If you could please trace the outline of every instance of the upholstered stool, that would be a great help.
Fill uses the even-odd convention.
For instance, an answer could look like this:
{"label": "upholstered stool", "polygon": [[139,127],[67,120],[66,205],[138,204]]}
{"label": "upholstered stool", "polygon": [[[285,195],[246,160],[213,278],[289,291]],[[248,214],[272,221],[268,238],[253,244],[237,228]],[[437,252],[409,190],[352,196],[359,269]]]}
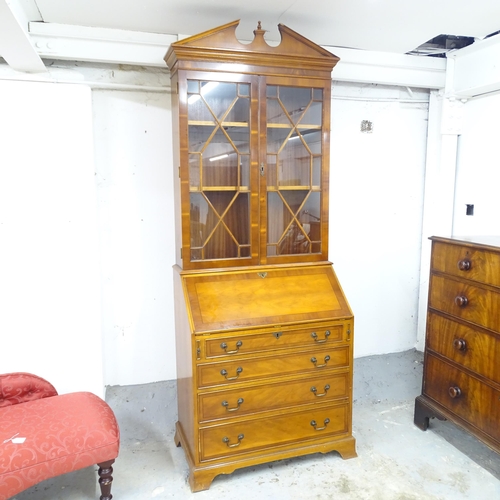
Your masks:
{"label": "upholstered stool", "polygon": [[26,489],[48,478],[97,464],[101,489],[100,500],[111,500],[112,465],[119,452],[119,429],[114,415],[110,407],[101,399],[92,393],[82,392],[58,395],[54,388],[45,380],[30,374],[18,373],[0,376],[0,500],[5,500]]}

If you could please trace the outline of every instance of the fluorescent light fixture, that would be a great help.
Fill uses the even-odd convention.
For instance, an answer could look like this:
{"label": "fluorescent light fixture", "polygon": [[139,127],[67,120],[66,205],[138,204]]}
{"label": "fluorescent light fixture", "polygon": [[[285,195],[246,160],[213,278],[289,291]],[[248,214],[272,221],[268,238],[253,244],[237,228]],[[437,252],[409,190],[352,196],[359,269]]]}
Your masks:
{"label": "fluorescent light fixture", "polygon": [[[205,95],[211,91],[219,85],[219,82],[211,81],[212,82],[207,82],[201,89],[201,95]],[[188,104],[192,104],[200,99],[200,94],[192,94],[188,99]]]}
{"label": "fluorescent light fixture", "polygon": [[230,155],[226,154],[222,154],[217,156],[209,158],[209,161],[215,161],[226,158]]}

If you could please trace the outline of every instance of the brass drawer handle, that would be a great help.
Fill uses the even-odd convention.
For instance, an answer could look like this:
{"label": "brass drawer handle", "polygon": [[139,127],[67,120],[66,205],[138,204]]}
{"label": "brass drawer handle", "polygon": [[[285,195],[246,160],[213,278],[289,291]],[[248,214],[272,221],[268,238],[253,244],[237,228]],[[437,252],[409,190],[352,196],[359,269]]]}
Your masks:
{"label": "brass drawer handle", "polygon": [[316,431],[322,431],[326,429],[328,424],[330,423],[330,419],[328,418],[327,417],[324,421],[324,426],[322,427],[317,427],[317,424],[315,420],[310,421],[310,425],[314,427]]}
{"label": "brass drawer handle", "polygon": [[318,339],[316,332],[312,332],[311,335],[311,336],[317,344],[318,343],[326,343],[330,334],[330,331],[328,330],[326,331],[325,332],[325,338],[323,339]]}
{"label": "brass drawer handle", "polygon": [[326,396],[329,389],[330,389],[330,384],[329,386],[328,384],[324,386],[324,393],[318,394],[317,391],[316,387],[312,386],[310,390],[313,392],[316,397],[322,397]]}
{"label": "brass drawer handle", "polygon": [[243,370],[243,368],[242,367],[238,367],[236,370],[236,376],[232,377],[227,377],[228,373],[226,369],[223,369],[219,372],[225,377],[225,379],[229,381],[238,379],[240,374]]}
{"label": "brass drawer handle", "polygon": [[238,441],[237,443],[229,444],[229,438],[227,437],[225,437],[221,440],[230,448],[234,448],[239,446],[244,438],[244,434],[239,434],[238,437]]}
{"label": "brass drawer handle", "polygon": [[453,347],[458,351],[465,351],[467,347],[466,341],[465,340],[461,338],[456,338],[458,339],[454,339],[453,343]]}
{"label": "brass drawer handle", "polygon": [[472,262],[468,259],[463,259],[459,261],[458,261],[457,265],[459,270],[464,271],[468,271],[470,270],[472,266]]}
{"label": "brass drawer handle", "polygon": [[236,342],[236,349],[231,351],[227,351],[227,343],[224,342],[220,344],[221,349],[223,349],[226,353],[227,354],[233,354],[237,353],[242,345],[243,344],[241,340]]}
{"label": "brass drawer handle", "polygon": [[467,306],[468,305],[468,301],[467,297],[463,296],[457,296],[454,301],[457,306],[462,308]]}
{"label": "brass drawer handle", "polygon": [[244,401],[244,399],[243,398],[239,398],[237,401],[237,406],[232,408],[230,408],[228,407],[229,403],[228,402],[224,400],[221,404],[226,408],[226,411],[231,412],[233,412],[239,410],[240,406]]}
{"label": "brass drawer handle", "polygon": [[448,391],[450,396],[450,397],[455,399],[460,397],[462,394],[462,392],[460,388],[458,387],[450,387]]}
{"label": "brass drawer handle", "polygon": [[312,357],[310,361],[314,364],[316,368],[321,368],[326,367],[329,360],[330,360],[330,356],[328,355],[326,355],[324,359],[325,363],[323,364],[318,365],[317,363],[317,359],[314,357]]}

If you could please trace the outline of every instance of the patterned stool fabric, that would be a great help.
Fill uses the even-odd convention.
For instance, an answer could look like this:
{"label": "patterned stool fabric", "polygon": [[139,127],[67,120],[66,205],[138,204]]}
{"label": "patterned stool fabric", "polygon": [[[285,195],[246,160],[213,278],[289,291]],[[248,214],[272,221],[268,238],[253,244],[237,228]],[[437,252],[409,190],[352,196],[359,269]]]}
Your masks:
{"label": "patterned stool fabric", "polygon": [[[38,377],[27,374],[0,375],[0,500],[5,500],[26,489],[48,478],[93,465],[99,465],[99,482],[101,486],[101,500],[111,500],[112,464],[119,453],[119,430],[116,419],[110,407],[100,398],[90,392],[81,392],[59,395],[49,383]],[[22,380],[29,383],[23,385]]]}

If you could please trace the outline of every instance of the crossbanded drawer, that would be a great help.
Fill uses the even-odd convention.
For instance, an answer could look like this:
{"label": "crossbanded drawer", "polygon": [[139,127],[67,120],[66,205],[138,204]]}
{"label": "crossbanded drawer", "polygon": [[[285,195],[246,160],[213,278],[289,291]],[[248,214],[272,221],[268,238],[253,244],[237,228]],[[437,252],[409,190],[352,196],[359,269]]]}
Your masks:
{"label": "crossbanded drawer", "polygon": [[245,387],[212,393],[198,394],[198,401],[200,422],[225,418],[233,418],[261,411],[270,411],[302,404],[309,404],[322,403],[340,398],[346,398],[350,395],[349,372],[333,373],[290,382],[273,383],[255,387]]}
{"label": "crossbanded drawer", "polygon": [[430,312],[428,316],[427,335],[426,343],[427,349],[434,351],[475,372],[491,380],[500,384],[500,336],[485,333]]}
{"label": "crossbanded drawer", "polygon": [[229,337],[223,337],[211,338],[205,341],[205,352],[206,358],[212,358],[228,356],[233,356],[239,354],[249,354],[262,352],[266,351],[304,346],[314,347],[315,345],[328,344],[344,340],[344,331],[347,326],[343,323],[319,327],[286,331],[281,330],[271,331],[267,333],[255,334],[247,334],[243,333]]}
{"label": "crossbanded drawer", "polygon": [[334,368],[348,367],[350,360],[350,348],[347,344],[336,348],[328,347],[305,352],[265,356],[213,363],[206,363],[197,365],[197,379],[199,388],[249,381],[270,377],[304,374],[304,376],[322,370],[328,370]]}
{"label": "crossbanded drawer", "polygon": [[290,444],[327,438],[349,433],[349,404],[345,404],[311,410],[272,417],[229,423],[222,425],[200,429],[200,456],[202,461],[249,453]]}
{"label": "crossbanded drawer", "polygon": [[433,270],[474,281],[485,283],[500,287],[500,254],[486,250],[434,241],[431,265]]}
{"label": "crossbanded drawer", "polygon": [[439,275],[432,275],[429,297],[429,307],[449,314],[462,319],[490,329],[500,333],[500,294],[489,289],[464,283],[458,280],[452,279]]}
{"label": "crossbanded drawer", "polygon": [[500,391],[495,389],[455,367],[448,364],[429,353],[427,356],[424,368],[425,375],[424,394],[439,403],[450,411],[468,422],[483,432],[498,440],[500,436]]}

